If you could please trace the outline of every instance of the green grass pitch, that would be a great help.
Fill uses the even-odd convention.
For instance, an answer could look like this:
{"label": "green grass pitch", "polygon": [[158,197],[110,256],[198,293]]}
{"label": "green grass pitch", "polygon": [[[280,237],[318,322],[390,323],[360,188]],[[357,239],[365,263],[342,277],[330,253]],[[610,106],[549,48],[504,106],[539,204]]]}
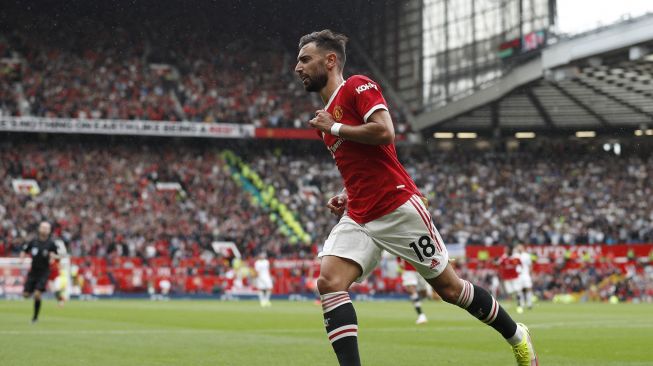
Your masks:
{"label": "green grass pitch", "polygon": [[[44,301],[40,322],[35,325],[28,324],[32,309],[32,301],[0,301],[0,364],[4,366],[23,365],[73,366],[80,365],[106,366],[135,365],[338,365],[326,338],[320,308],[311,302],[274,301],[272,308],[260,308],[255,301],[220,302],[212,300],[155,302],[135,300],[107,300],[92,302],[74,301],[59,309],[52,300]],[[428,302],[423,306],[430,323],[416,327],[414,311],[408,301],[377,302],[355,302],[359,321],[359,340],[363,365],[484,365],[514,365],[512,355],[506,343],[495,332],[456,307],[441,303]],[[530,326],[542,365],[612,365],[616,366],[653,365],[653,304],[590,304],[560,305],[539,303],[534,310],[514,317]]]}

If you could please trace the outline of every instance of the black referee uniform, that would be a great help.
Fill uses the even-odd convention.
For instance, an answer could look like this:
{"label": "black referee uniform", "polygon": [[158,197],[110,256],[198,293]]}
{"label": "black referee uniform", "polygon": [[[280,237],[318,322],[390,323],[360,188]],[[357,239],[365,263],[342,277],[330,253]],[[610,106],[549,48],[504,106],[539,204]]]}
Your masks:
{"label": "black referee uniform", "polygon": [[57,248],[54,242],[49,238],[44,241],[37,239],[35,239],[23,246],[23,251],[31,256],[32,260],[31,265],[24,288],[25,293],[31,294],[36,290],[43,292],[45,291],[50,271],[50,257],[49,253],[57,253]]}

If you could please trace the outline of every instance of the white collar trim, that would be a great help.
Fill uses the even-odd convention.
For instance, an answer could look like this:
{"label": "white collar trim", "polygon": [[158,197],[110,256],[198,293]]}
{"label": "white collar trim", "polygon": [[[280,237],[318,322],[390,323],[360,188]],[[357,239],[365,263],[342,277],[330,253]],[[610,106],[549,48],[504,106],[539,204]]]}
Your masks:
{"label": "white collar trim", "polygon": [[340,89],[346,82],[346,80],[344,80],[335,90],[330,97],[329,101],[327,103],[324,108],[324,110],[327,110],[335,97],[338,93]]}

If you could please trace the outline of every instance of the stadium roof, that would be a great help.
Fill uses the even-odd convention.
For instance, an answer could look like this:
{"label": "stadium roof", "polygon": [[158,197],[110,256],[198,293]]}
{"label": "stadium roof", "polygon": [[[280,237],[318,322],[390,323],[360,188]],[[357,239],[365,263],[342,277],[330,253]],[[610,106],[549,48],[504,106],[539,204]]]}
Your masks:
{"label": "stadium roof", "polygon": [[653,17],[649,15],[570,39],[561,41],[543,50],[539,57],[517,67],[488,87],[469,96],[418,116],[413,128],[428,133],[439,131],[495,131],[499,129],[503,131],[521,130],[550,131],[580,129],[626,131],[630,134],[635,129],[653,125]]}

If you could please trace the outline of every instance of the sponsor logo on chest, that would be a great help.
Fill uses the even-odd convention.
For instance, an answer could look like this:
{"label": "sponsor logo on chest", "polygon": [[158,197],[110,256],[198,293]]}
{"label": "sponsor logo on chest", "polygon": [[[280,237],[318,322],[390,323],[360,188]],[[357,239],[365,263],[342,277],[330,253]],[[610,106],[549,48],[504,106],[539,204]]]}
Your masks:
{"label": "sponsor logo on chest", "polygon": [[359,86],[355,89],[358,94],[362,94],[361,93],[370,89],[377,89],[378,91],[376,84],[370,82],[366,84],[364,84]]}
{"label": "sponsor logo on chest", "polygon": [[338,149],[340,146],[344,141],[344,139],[340,138],[338,138],[335,143],[330,146],[327,147],[328,149],[331,153],[333,158],[335,158],[335,154]]}

